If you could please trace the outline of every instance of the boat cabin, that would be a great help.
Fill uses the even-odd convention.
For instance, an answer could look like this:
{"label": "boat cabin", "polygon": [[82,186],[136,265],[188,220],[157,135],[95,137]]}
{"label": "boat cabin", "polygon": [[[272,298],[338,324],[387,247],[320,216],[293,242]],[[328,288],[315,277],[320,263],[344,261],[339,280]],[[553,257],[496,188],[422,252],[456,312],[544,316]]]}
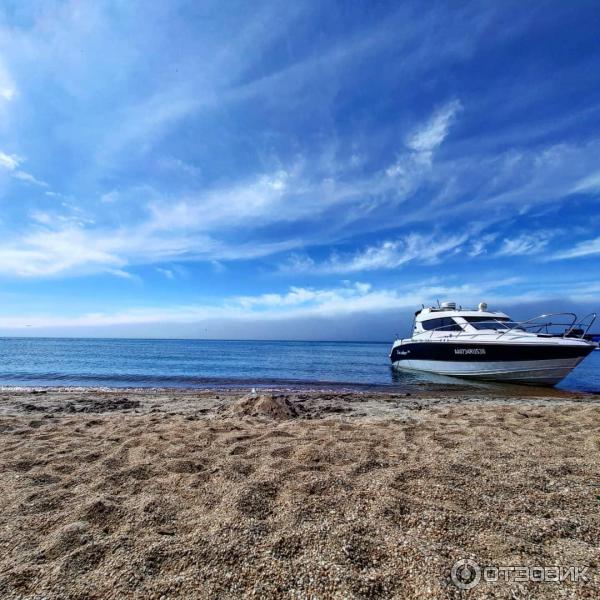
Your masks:
{"label": "boat cabin", "polygon": [[478,310],[458,308],[454,302],[446,302],[437,307],[425,307],[415,313],[413,335],[421,334],[425,332],[432,332],[451,335],[457,332],[477,333],[479,331],[488,331],[509,330],[518,326],[506,313],[488,311],[486,303],[480,303]]}

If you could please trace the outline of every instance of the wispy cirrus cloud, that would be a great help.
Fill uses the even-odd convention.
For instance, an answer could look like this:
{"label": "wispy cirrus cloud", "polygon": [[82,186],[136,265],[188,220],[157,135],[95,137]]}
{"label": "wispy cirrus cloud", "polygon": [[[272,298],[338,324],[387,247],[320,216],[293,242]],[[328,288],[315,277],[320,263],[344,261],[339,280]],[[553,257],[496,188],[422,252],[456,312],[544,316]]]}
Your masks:
{"label": "wispy cirrus cloud", "polygon": [[22,161],[22,159],[16,155],[11,155],[0,151],[0,165],[1,167],[10,171],[15,171]]}
{"label": "wispy cirrus cloud", "polygon": [[600,237],[596,237],[596,238],[585,240],[579,242],[569,249],[557,252],[550,258],[557,259],[568,259],[581,258],[600,255]]}
{"label": "wispy cirrus cloud", "polygon": [[500,248],[496,251],[497,256],[521,256],[538,254],[546,249],[550,241],[555,233],[545,232],[536,232],[532,233],[525,233],[515,237],[507,238],[503,239]]}
{"label": "wispy cirrus cloud", "polygon": [[451,125],[455,120],[462,107],[460,100],[454,99],[435,111],[429,120],[422,126],[416,129],[408,138],[406,144],[411,149],[420,153],[428,153],[439,147],[447,136]]}
{"label": "wispy cirrus cloud", "polygon": [[594,172],[584,177],[580,180],[576,182],[572,190],[573,193],[596,193],[600,192],[600,171]]}
{"label": "wispy cirrus cloud", "polygon": [[487,254],[492,243],[497,239],[498,235],[497,233],[488,233],[484,234],[475,235],[474,238],[470,240],[467,252],[468,256],[472,257],[483,256]]}
{"label": "wispy cirrus cloud", "polygon": [[15,98],[16,94],[16,87],[14,81],[12,77],[9,73],[5,65],[0,60],[0,98],[4,103],[10,102]]}
{"label": "wispy cirrus cloud", "polygon": [[425,235],[413,233],[397,240],[385,241],[379,244],[367,247],[354,253],[340,254],[333,254],[327,259],[321,262],[317,262],[307,256],[295,255],[279,268],[284,272],[305,272],[325,274],[358,272],[387,269],[393,269],[411,262],[423,264],[432,264],[438,262],[443,258],[461,251],[463,245],[468,238],[466,234],[451,236]]}
{"label": "wispy cirrus cloud", "polygon": [[450,129],[462,107],[460,100],[456,99],[435,110],[428,120],[414,128],[405,141],[406,149],[401,152],[394,163],[386,168],[385,172],[387,176],[397,181],[400,187],[395,189],[405,194],[414,191],[415,187],[421,183],[431,169],[434,153],[441,145],[449,134]]}
{"label": "wispy cirrus cloud", "polygon": [[[111,203],[117,222],[96,225],[94,215],[83,209],[76,222],[57,215],[52,223],[46,211],[37,211],[37,215],[44,214],[43,230],[22,232],[14,231],[0,243],[0,273],[28,277],[68,275],[97,272],[174,259],[213,261],[241,260],[262,257],[309,245],[342,241],[359,226],[361,233],[395,225],[394,220],[417,223],[430,219],[431,211],[425,211],[420,217],[421,205],[403,205],[432,169],[430,164],[422,164],[415,170],[395,171],[393,177],[386,173],[347,182],[315,180],[313,169],[301,160],[288,168],[260,174],[252,179],[174,199],[159,195],[139,204],[137,223],[124,227],[118,211],[128,209],[128,202]],[[366,248],[332,256],[320,263],[306,257],[296,257],[284,267],[290,271],[327,274],[394,268],[410,262],[431,264],[463,251],[470,257],[481,256],[499,234],[474,235],[440,233],[432,236],[409,233]],[[547,233],[507,237],[495,251],[496,256],[534,255],[547,247],[552,236]],[[299,225],[313,221],[322,218],[319,228],[310,228],[304,235],[270,240],[256,235],[253,226],[258,223],[264,228],[293,223]],[[3,167],[11,172],[18,170],[21,159],[14,155],[0,155]],[[444,206],[444,211],[472,210],[471,201]],[[478,211],[486,227],[497,220]],[[147,194],[142,187],[133,194],[133,199]],[[82,252],[64,250],[69,244]],[[338,219],[330,219],[331,211],[336,211]],[[433,137],[440,143],[439,132]],[[466,250],[467,237],[471,246]],[[539,202],[537,195],[531,202]]]}
{"label": "wispy cirrus cloud", "polygon": [[17,277],[36,278],[84,275],[94,273],[110,273],[122,276],[128,267],[140,265],[158,264],[175,260],[188,261],[198,260],[210,262],[221,260],[248,260],[288,250],[301,244],[298,240],[290,239],[279,242],[223,242],[193,229],[180,228],[174,229],[166,228],[152,220],[146,221],[135,227],[106,228],[86,224],[79,216],[69,217],[34,211],[30,216],[37,224],[18,239],[0,242],[0,275]]}
{"label": "wispy cirrus cloud", "polygon": [[155,270],[166,278],[171,280],[175,279],[175,274],[173,270],[165,268],[157,267]]}
{"label": "wispy cirrus cloud", "polygon": [[[380,194],[398,193],[399,171],[390,180],[389,173],[349,184],[315,178],[314,167],[300,159],[287,168],[260,174],[250,179],[173,200],[143,188],[134,191],[134,197],[150,194],[141,218],[135,226],[95,227],[93,218],[84,219],[80,211],[76,218],[37,210],[30,213],[33,220],[46,227],[0,244],[0,274],[28,277],[67,275],[96,272],[115,273],[129,266],[175,259],[212,261],[250,259],[293,249],[306,243],[302,238],[287,237],[283,240],[265,241],[258,239],[227,241],[227,233],[257,222],[264,226],[312,220],[339,206],[342,210],[364,206],[363,190]],[[415,259],[419,252],[425,262],[436,260],[435,254],[444,251],[445,245],[431,244],[416,235],[409,235],[403,242],[389,242],[378,248],[367,248],[362,256],[356,255],[346,265],[342,259],[334,259],[320,268],[324,272],[349,272],[396,266]],[[413,134],[414,155],[425,151],[429,163],[433,152],[447,134],[452,112],[458,110],[456,103],[451,103]],[[17,169],[23,160],[14,155],[0,154],[0,165],[31,183],[46,184]],[[101,203],[114,205],[128,194],[113,190],[101,198]],[[407,190],[417,184],[421,170],[430,166],[421,165],[412,174],[403,176]],[[334,238],[341,234],[321,232]],[[421,159],[412,157],[413,165]]]}
{"label": "wispy cirrus cloud", "polygon": [[29,173],[21,169],[20,166],[24,161],[23,157],[13,154],[9,154],[0,151],[0,168],[1,168],[9,172],[12,177],[25,182],[43,187],[48,187],[47,183],[36,178]]}

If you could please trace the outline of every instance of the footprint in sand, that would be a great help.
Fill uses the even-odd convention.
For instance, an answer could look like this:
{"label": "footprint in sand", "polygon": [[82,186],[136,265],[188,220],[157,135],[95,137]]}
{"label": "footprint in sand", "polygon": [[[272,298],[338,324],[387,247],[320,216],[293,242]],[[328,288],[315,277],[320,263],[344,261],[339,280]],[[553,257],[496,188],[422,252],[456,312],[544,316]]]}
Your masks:
{"label": "footprint in sand", "polygon": [[235,446],[230,450],[229,454],[233,456],[247,454],[247,453],[249,449],[246,445],[239,444]]}
{"label": "footprint in sand", "polygon": [[69,463],[60,463],[58,464],[53,466],[54,471],[55,471],[62,474],[71,474],[74,470],[75,472],[76,468],[73,464]]}
{"label": "footprint in sand", "polygon": [[105,546],[93,543],[76,550],[66,557],[61,565],[60,570],[64,575],[71,576],[81,575],[97,568],[104,558],[106,551]]}
{"label": "footprint in sand", "polygon": [[276,540],[271,547],[270,553],[277,559],[284,560],[297,559],[302,553],[302,538],[298,535],[286,535],[288,536],[283,536]]}
{"label": "footprint in sand", "polygon": [[179,460],[171,460],[167,462],[166,466],[166,470],[172,473],[181,474],[196,474],[201,472],[206,469],[206,465],[201,461],[187,460],[177,459]]}
{"label": "footprint in sand", "polygon": [[26,472],[30,471],[33,467],[45,464],[41,461],[36,460],[32,458],[22,458],[22,459],[14,462],[10,464],[10,468],[14,471],[19,472]]}
{"label": "footprint in sand", "polygon": [[225,468],[224,475],[229,479],[237,479],[241,476],[245,478],[251,475],[256,469],[253,465],[247,462],[240,460],[230,462]]}
{"label": "footprint in sand", "polygon": [[281,446],[277,447],[271,451],[271,456],[274,458],[280,458],[287,459],[291,458],[294,452],[295,448],[292,446]]}
{"label": "footprint in sand", "polygon": [[82,521],[87,521],[105,530],[114,530],[119,526],[124,516],[124,512],[122,508],[116,504],[105,498],[99,498],[90,503],[82,512],[80,515]]}
{"label": "footprint in sand", "polygon": [[256,483],[250,486],[240,497],[237,502],[237,508],[244,515],[258,519],[266,519],[272,514],[278,493],[278,486],[271,482],[265,482],[263,483]]}
{"label": "footprint in sand", "polygon": [[109,484],[118,485],[124,485],[128,480],[132,479],[136,481],[145,481],[153,477],[156,473],[155,469],[149,465],[145,464],[141,464],[130,468],[121,470],[108,476],[106,480]]}
{"label": "footprint in sand", "polygon": [[86,454],[78,456],[78,460],[81,460],[88,463],[94,462],[100,459],[102,455],[101,453],[97,452],[91,452]]}
{"label": "footprint in sand", "polygon": [[375,470],[390,468],[390,463],[386,461],[382,460],[374,459],[369,459],[358,464],[352,471],[352,475],[361,475],[369,473]]}
{"label": "footprint in sand", "polygon": [[75,549],[80,547],[92,541],[92,536],[89,530],[89,524],[84,521],[78,521],[69,524],[61,528],[50,537],[51,542],[50,546],[41,553],[45,560],[54,560],[71,552]]}
{"label": "footprint in sand", "polygon": [[36,486],[39,485],[45,485],[54,484],[60,482],[61,478],[55,475],[45,472],[41,472],[43,473],[38,473],[34,475],[30,475],[29,477],[31,484]]}
{"label": "footprint in sand", "polygon": [[21,504],[21,513],[31,515],[58,511],[63,509],[67,504],[74,497],[72,493],[67,493],[51,495],[46,489],[42,492],[37,492],[29,496],[24,503]]}
{"label": "footprint in sand", "polygon": [[151,525],[159,528],[168,526],[172,527],[176,521],[177,515],[177,507],[172,503],[159,498],[154,498],[144,505],[143,510],[144,520],[147,520]]}

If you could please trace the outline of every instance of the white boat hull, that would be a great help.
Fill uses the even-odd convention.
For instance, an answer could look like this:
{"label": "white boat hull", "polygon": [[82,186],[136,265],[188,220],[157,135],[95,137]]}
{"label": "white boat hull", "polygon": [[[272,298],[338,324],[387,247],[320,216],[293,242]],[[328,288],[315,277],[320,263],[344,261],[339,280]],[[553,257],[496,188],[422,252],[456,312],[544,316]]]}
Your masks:
{"label": "white boat hull", "polygon": [[539,361],[512,361],[484,362],[424,360],[403,360],[394,362],[393,367],[400,369],[429,372],[441,375],[488,380],[544,385],[555,385],[565,377],[582,361],[584,357],[576,357]]}

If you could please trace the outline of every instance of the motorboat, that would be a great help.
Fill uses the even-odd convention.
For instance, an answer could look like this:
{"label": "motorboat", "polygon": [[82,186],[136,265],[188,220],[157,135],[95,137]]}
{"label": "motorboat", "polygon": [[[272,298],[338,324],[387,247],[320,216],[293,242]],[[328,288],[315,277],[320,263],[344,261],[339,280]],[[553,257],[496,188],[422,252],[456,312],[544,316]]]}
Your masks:
{"label": "motorboat", "polygon": [[459,377],[550,386],[556,385],[599,345],[586,337],[596,317],[594,312],[579,321],[575,313],[556,313],[539,316],[524,322],[516,322],[505,313],[488,310],[487,304],[483,302],[475,309],[465,309],[452,302],[446,302],[434,307],[423,307],[415,313],[412,337],[394,341],[390,355],[393,367]]}

